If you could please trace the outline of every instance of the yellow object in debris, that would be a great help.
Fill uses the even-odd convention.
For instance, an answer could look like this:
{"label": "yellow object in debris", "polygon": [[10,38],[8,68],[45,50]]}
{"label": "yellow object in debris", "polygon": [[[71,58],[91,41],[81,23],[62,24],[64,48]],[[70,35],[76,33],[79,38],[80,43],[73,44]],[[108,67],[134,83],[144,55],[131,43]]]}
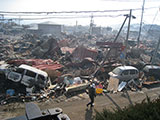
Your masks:
{"label": "yellow object in debris", "polygon": [[96,88],[96,93],[98,94],[102,94],[103,90],[102,88]]}

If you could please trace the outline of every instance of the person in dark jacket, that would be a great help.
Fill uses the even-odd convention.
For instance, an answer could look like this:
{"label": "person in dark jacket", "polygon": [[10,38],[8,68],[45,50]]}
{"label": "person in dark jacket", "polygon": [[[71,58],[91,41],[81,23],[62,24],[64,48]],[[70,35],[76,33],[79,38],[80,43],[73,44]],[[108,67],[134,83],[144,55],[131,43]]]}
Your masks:
{"label": "person in dark jacket", "polygon": [[90,101],[87,105],[87,108],[90,104],[92,108],[94,105],[94,99],[96,96],[96,90],[95,85],[96,84],[92,83],[93,84],[88,87],[88,91],[85,92],[89,95]]}

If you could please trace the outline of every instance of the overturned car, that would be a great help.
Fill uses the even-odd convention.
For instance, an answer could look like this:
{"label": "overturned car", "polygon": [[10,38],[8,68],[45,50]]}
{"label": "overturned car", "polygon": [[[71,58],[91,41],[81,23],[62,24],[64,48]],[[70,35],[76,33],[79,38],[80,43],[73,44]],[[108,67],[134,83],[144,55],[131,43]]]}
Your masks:
{"label": "overturned car", "polygon": [[38,90],[43,89],[47,87],[48,87],[49,83],[50,83],[50,79],[47,73],[46,72],[30,66],[28,65],[23,64],[21,65],[15,69],[11,70],[13,71],[8,72],[6,76],[7,80],[6,82],[8,82],[8,86],[6,87],[12,87],[10,88],[17,89],[14,87],[19,87],[25,89],[25,90],[29,90],[31,92],[40,91]]}

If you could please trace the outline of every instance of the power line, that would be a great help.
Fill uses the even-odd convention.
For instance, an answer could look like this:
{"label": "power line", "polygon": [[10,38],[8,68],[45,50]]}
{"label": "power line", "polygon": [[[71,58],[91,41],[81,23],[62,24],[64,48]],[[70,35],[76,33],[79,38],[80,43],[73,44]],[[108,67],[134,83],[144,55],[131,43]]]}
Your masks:
{"label": "power line", "polygon": [[151,29],[156,18],[159,12],[159,10],[158,10],[155,15],[153,19],[152,24],[149,28],[147,33],[149,33],[149,32]]}
{"label": "power line", "polygon": [[[44,12],[19,12],[5,11],[0,11],[1,15],[2,13],[17,14],[55,14],[70,13],[98,13],[113,12],[119,12],[126,11],[130,11],[130,9],[120,9],[118,10],[105,10],[99,11],[101,10],[91,11],[65,11],[55,12],[57,11],[50,12],[52,11]],[[150,9],[159,8],[157,7],[151,7],[147,8],[144,9]],[[139,10],[141,10],[141,8],[140,8],[131,9],[134,11]]]}
{"label": "power line", "polygon": [[[73,16],[59,17],[48,17],[34,18],[14,18],[4,19],[0,19],[1,21],[6,20],[12,20],[10,19],[15,20],[39,20],[52,19],[69,19],[82,18],[88,18],[91,16],[87,15],[89,16]],[[115,18],[116,17],[125,16],[122,14],[118,14],[120,15],[94,15],[94,17],[110,17]]]}

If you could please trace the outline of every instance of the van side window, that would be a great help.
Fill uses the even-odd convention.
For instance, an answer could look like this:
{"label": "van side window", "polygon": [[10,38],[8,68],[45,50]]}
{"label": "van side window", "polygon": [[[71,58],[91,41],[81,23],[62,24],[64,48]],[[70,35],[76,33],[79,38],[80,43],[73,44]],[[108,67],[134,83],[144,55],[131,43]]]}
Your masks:
{"label": "van side window", "polygon": [[41,75],[38,75],[38,81],[40,79],[41,80],[45,80],[45,77]]}
{"label": "van side window", "polygon": [[122,72],[122,75],[128,75],[129,74],[129,70],[126,70]]}
{"label": "van side window", "polygon": [[137,71],[135,70],[130,70],[130,74],[132,75],[137,73]]}
{"label": "van side window", "polygon": [[44,84],[45,78],[44,76],[40,75],[39,74],[37,79],[38,79],[39,84]]}
{"label": "van side window", "polygon": [[136,69],[135,73],[137,74],[138,72]]}
{"label": "van side window", "polygon": [[28,71],[27,69],[26,75],[32,77],[36,78],[34,77],[36,77],[36,73],[35,73],[31,71]]}
{"label": "van side window", "polygon": [[24,73],[24,69],[20,68],[19,68],[15,70],[17,71],[15,72],[22,74]]}

